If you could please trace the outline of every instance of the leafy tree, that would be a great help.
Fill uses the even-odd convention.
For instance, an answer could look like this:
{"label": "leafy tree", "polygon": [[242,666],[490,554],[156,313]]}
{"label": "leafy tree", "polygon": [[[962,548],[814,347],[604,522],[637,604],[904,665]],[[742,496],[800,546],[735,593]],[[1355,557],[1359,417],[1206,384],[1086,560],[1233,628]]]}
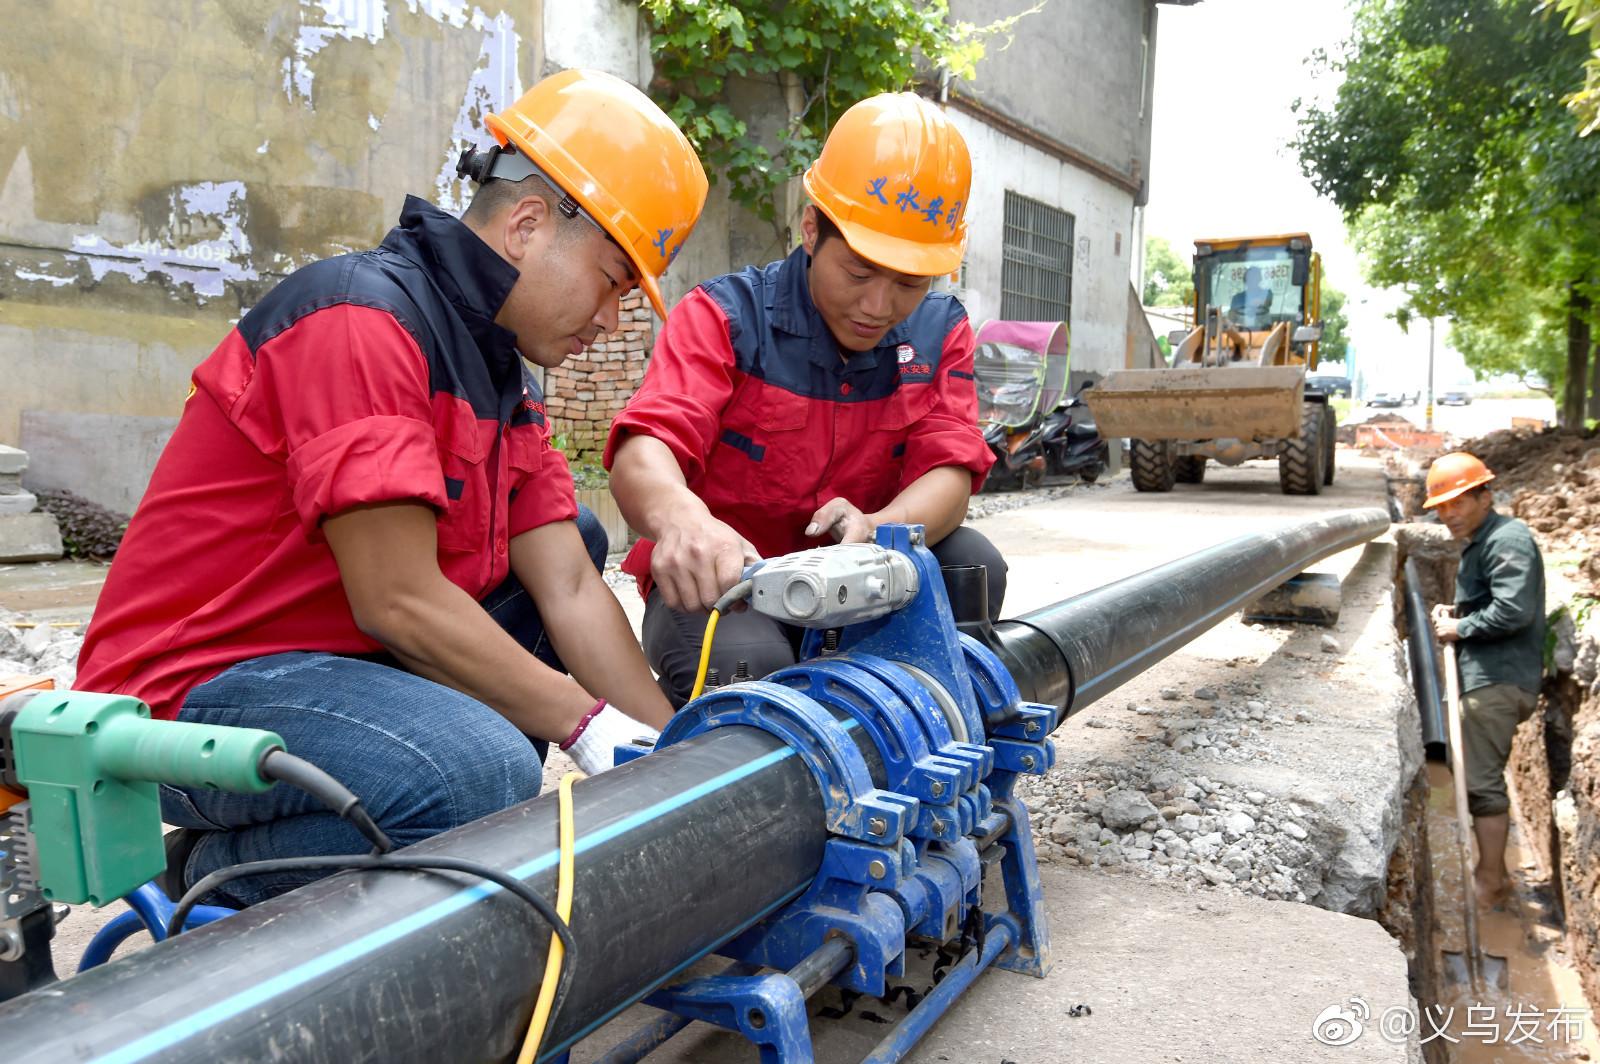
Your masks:
{"label": "leafy tree", "polygon": [[1582,124],[1581,135],[1588,135],[1600,126],[1600,0],[1546,0],[1541,8],[1551,8],[1561,13],[1569,32],[1576,36],[1587,37],[1588,56],[1584,64],[1585,80],[1582,87],[1568,96],[1564,101],[1578,116]]}
{"label": "leafy tree", "polygon": [[[1019,19],[1040,9],[1045,3],[982,27],[949,19],[947,0],[813,0],[777,4],[766,0],[640,0],[651,30],[656,77],[650,91],[698,149],[713,179],[727,178],[733,199],[768,221],[778,216],[777,192],[815,159],[835,116],[863,97],[909,88],[924,61],[939,75],[971,80],[991,36],[1009,32]],[[745,79],[776,85],[784,94],[789,112],[771,147],[763,143],[730,103],[730,81]]]}
{"label": "leafy tree", "polygon": [[[1595,302],[1600,293],[1600,139],[1580,140],[1561,101],[1578,86],[1585,50],[1551,12],[1531,15],[1528,0],[1364,0],[1355,11],[1354,35],[1338,57],[1317,60],[1345,76],[1331,107],[1303,106],[1297,143],[1306,176],[1344,211],[1374,284],[1402,287],[1408,298],[1398,318],[1450,317],[1467,343],[1461,348],[1480,375],[1515,365],[1518,371],[1566,379],[1563,421],[1580,420]],[[1565,331],[1565,356],[1553,340]]]}
{"label": "leafy tree", "polygon": [[1146,237],[1142,296],[1145,306],[1186,306],[1192,303],[1194,295],[1192,266],[1179,256],[1167,239],[1157,236]]}
{"label": "leafy tree", "polygon": [[1330,362],[1343,363],[1348,355],[1348,340],[1346,334],[1348,319],[1344,308],[1347,300],[1345,293],[1326,283],[1322,285],[1320,310],[1323,329],[1322,337],[1318,345],[1318,364]]}

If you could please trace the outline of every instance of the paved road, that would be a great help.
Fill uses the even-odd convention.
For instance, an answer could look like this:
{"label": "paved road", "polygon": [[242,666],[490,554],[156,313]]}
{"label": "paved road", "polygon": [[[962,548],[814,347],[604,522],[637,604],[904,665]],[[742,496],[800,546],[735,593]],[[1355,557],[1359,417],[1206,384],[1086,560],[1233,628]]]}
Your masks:
{"label": "paved road", "polygon": [[[1556,412],[1553,399],[1481,399],[1467,406],[1449,406],[1435,405],[1434,420],[1436,428],[1463,440],[1483,435],[1493,430],[1512,427],[1513,418],[1531,418],[1550,423],[1555,422]],[[1351,422],[1362,422],[1379,413],[1399,414],[1420,427],[1424,425],[1426,418],[1425,406],[1420,405],[1397,408],[1376,408],[1358,404],[1344,420]]]}

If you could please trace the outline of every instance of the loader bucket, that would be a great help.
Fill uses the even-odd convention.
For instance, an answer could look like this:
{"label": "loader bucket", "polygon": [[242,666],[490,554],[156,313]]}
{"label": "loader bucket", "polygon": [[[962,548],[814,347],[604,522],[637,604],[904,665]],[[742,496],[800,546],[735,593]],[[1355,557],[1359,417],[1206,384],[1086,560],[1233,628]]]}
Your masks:
{"label": "loader bucket", "polygon": [[1255,366],[1185,367],[1115,371],[1084,394],[1102,436],[1154,440],[1202,440],[1234,438],[1248,441],[1299,437],[1305,367],[1297,366]]}

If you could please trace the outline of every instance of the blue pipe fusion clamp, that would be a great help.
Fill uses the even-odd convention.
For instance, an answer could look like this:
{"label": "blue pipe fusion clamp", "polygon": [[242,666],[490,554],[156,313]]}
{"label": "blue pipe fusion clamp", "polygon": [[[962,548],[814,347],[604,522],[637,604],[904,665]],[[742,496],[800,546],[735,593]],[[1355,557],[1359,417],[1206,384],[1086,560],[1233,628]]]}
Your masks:
{"label": "blue pipe fusion clamp", "polygon": [[[904,975],[907,941],[945,947],[976,927],[977,942],[958,963],[963,986],[989,964],[1042,978],[1050,967],[1048,935],[1027,809],[1012,793],[1018,774],[1045,774],[1054,762],[1055,707],[1022,702],[1015,682],[991,651],[956,628],[938,563],[924,545],[921,526],[885,525],[878,528],[877,544],[908,556],[919,578],[917,594],[898,611],[839,629],[835,645],[814,628],[804,637],[801,662],[763,679],[716,688],[683,708],[662,733],[656,750],[729,724],[759,728],[781,738],[804,760],[818,782],[830,835],[818,874],[804,894],[716,951],[741,963],[722,974],[660,988],[644,1002],[679,1016],[661,1025],[661,1037],[641,1040],[638,1051],[607,1056],[608,1063],[635,1060],[693,1018],[738,1032],[757,1045],[763,1064],[809,1064],[813,1059],[803,991],[784,971],[795,969],[833,937],[851,945],[851,959],[830,981],[846,990],[883,997],[890,978]],[[884,1064],[901,1059],[959,994],[935,992],[916,1005],[868,1059]],[[883,783],[877,784],[857,743],[877,750]]]}

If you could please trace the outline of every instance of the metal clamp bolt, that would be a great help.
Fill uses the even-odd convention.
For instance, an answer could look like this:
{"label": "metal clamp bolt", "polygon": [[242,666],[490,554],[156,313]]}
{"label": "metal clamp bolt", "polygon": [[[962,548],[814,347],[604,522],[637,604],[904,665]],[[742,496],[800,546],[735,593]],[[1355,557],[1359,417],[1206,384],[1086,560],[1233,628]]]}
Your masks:
{"label": "metal clamp bolt", "polygon": [[1024,756],[1021,760],[1023,767],[1030,770],[1034,768],[1036,763],[1036,758],[1030,754]]}
{"label": "metal clamp bolt", "polygon": [[868,871],[873,879],[881,879],[887,874],[887,868],[884,862],[880,860],[873,860],[868,867]]}
{"label": "metal clamp bolt", "polygon": [[883,835],[887,829],[887,824],[886,820],[880,817],[873,817],[868,820],[868,830],[871,835]]}

